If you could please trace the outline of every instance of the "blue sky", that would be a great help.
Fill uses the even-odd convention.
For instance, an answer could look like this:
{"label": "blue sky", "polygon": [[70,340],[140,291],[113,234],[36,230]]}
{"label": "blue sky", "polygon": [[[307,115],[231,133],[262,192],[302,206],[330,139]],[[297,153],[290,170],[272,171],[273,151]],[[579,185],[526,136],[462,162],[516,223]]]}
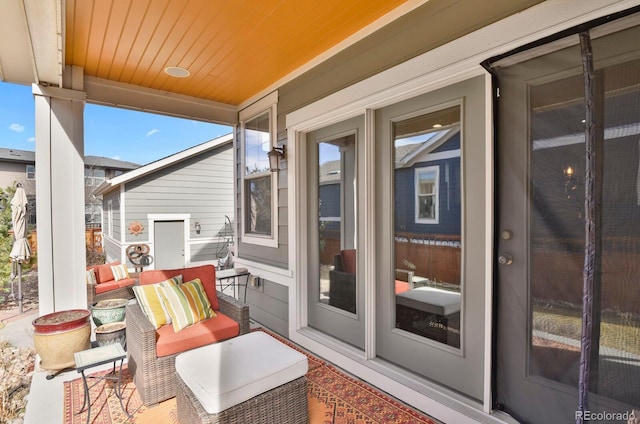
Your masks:
{"label": "blue sky", "polygon": [[[86,103],[84,127],[85,155],[100,156],[132,162],[143,165],[220,136],[231,132],[233,128],[225,126],[109,107],[93,105]],[[0,147],[31,151],[35,151],[35,129],[34,102],[31,87],[0,82]]]}

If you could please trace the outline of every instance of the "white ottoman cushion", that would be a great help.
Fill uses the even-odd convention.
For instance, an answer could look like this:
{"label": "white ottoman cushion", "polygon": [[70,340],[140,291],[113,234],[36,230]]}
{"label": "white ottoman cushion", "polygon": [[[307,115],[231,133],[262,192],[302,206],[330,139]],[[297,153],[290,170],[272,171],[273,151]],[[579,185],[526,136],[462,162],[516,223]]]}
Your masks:
{"label": "white ottoman cushion", "polygon": [[215,414],[305,375],[308,370],[308,362],[306,356],[284,344],[262,331],[256,331],[218,343],[205,346],[179,354],[175,360],[176,371],[191,390],[202,406],[210,414]]}

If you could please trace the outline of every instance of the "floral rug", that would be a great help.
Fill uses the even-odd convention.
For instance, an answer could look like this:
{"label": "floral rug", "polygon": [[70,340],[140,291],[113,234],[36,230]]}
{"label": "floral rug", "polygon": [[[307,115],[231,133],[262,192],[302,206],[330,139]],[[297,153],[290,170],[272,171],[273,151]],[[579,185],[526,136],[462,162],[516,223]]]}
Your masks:
{"label": "floral rug", "polygon": [[[348,376],[336,368],[292,345],[278,336],[273,336],[304,353],[309,357],[309,371],[307,372],[310,424],[360,424],[371,423],[436,424],[430,418],[400,403],[363,382]],[[128,422],[147,424],[177,424],[176,405],[175,398],[149,408],[143,406],[128,369],[123,368],[123,405],[133,417],[130,421],[121,408],[114,391],[112,382],[95,380],[88,383],[98,382],[91,390],[91,424],[116,424]],[[82,424],[87,422],[87,411],[77,414],[83,403],[83,391],[82,378],[64,383],[64,424]],[[99,375],[108,372],[105,371],[91,375]]]}

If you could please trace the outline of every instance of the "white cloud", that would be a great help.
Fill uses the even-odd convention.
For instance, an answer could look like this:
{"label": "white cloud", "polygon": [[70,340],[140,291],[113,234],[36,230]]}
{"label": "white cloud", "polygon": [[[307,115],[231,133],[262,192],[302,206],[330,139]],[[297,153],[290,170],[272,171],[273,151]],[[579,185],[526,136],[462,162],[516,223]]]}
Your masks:
{"label": "white cloud", "polygon": [[113,156],[112,159],[117,160],[121,160],[121,157],[117,155],[115,156]]}
{"label": "white cloud", "polygon": [[148,132],[147,132],[146,136],[148,137],[154,134],[159,132],[159,130],[157,129],[153,129]]}
{"label": "white cloud", "polygon": [[24,127],[23,125],[16,123],[12,123],[9,127],[10,130],[17,132],[23,132],[25,128]]}
{"label": "white cloud", "polygon": [[35,142],[35,137],[31,137],[26,140],[29,142]]}

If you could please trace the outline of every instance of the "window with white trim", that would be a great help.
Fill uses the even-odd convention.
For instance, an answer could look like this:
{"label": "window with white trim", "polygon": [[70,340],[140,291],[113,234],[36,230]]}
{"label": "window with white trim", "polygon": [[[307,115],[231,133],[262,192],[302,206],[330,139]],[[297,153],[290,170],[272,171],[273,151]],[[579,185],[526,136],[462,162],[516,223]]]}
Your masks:
{"label": "window with white trim", "polygon": [[438,224],[438,206],[439,208],[438,195],[439,166],[430,166],[432,167],[416,168],[415,173],[415,222],[426,224]]}
{"label": "window with white trim", "polygon": [[242,242],[272,247],[277,247],[277,172],[270,172],[268,153],[275,144],[277,108],[276,109],[277,93],[273,93],[240,113],[241,129],[240,138],[241,142],[242,216]]}
{"label": "window with white trim", "polygon": [[35,180],[36,176],[36,170],[35,165],[29,164],[27,165],[26,166],[26,178],[29,180]]}

